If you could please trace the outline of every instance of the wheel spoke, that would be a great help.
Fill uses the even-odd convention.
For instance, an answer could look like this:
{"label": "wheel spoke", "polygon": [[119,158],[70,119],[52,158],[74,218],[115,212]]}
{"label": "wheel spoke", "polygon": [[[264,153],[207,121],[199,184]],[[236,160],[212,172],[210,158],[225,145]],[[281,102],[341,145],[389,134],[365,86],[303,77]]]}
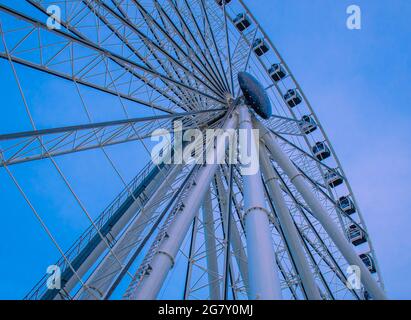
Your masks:
{"label": "wheel spoke", "polygon": [[[215,113],[223,110],[214,110],[212,111],[203,111],[181,114],[168,115],[145,118],[123,120],[67,127],[0,135],[0,142],[3,142],[1,154],[0,166],[6,166],[80,152],[150,138],[159,127],[172,132],[173,129],[172,120],[179,120],[185,123],[184,130],[201,126],[201,121],[203,126],[207,126],[212,120],[210,113],[215,118]],[[196,118],[192,118],[197,115],[204,115],[202,120]]]}

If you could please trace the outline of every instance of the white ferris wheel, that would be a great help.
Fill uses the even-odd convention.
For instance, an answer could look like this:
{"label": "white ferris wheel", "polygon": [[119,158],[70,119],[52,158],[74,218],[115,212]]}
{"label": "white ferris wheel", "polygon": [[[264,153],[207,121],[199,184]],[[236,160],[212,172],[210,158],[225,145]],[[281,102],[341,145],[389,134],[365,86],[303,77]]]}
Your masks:
{"label": "white ferris wheel", "polygon": [[[339,160],[314,110],[289,67],[243,0],[28,0],[0,6],[0,56],[12,72],[14,78],[7,80],[17,86],[32,127],[28,131],[12,133],[0,132],[0,168],[8,174],[62,256],[55,264],[61,272],[61,287],[51,289],[47,273],[24,298],[30,300],[73,299],[77,300],[122,298],[131,300],[160,299],[173,290],[184,300],[305,299],[311,300],[358,299],[385,299],[385,294],[376,255],[358,204]],[[68,248],[62,247],[13,173],[15,167],[37,161],[49,161],[91,224]],[[234,164],[225,139],[200,140],[204,150],[214,149],[218,161],[214,163],[158,163],[150,158],[149,139],[160,129],[170,130],[174,142],[190,129],[200,133],[218,128],[236,143],[233,133],[238,129],[259,133],[257,139],[251,139],[250,148],[259,153],[259,169],[253,174],[243,174],[242,159]],[[72,86],[89,121],[39,130],[31,111],[31,100],[27,98],[28,87],[21,84],[21,71],[25,68]],[[97,149],[123,184],[123,190],[107,202],[107,208],[100,213],[89,211],[73,186],[58,161],[63,158],[70,159]],[[146,161],[144,168],[129,182],[123,178],[112,156],[118,146],[132,145],[137,142],[147,151],[138,161]],[[107,121],[96,121],[89,109],[93,101],[84,97],[86,92],[117,100],[122,115]],[[347,271],[361,273],[360,283],[355,284]],[[173,130],[177,122],[182,125],[179,132]]]}

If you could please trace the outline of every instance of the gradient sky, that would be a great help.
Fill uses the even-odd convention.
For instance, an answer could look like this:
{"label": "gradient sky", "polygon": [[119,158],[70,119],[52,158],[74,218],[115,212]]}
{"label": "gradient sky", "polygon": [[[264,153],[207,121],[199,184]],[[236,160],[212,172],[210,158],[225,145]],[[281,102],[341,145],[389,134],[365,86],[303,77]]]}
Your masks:
{"label": "gradient sky", "polygon": [[[251,1],[247,3],[280,51],[308,96],[335,148],[357,197],[374,243],[389,298],[404,299],[411,298],[411,242],[408,237],[411,230],[411,200],[409,184],[411,180],[411,89],[411,41],[411,2],[407,0],[267,0]],[[59,255],[4,171],[0,169],[0,199],[2,220],[0,250],[0,271],[2,275],[0,298],[21,298],[42,276],[47,266],[57,259]],[[72,242],[89,224],[48,161],[13,167],[13,172],[64,248],[68,247]],[[79,110],[79,101],[72,84],[59,80],[53,80],[35,71],[17,67],[36,122],[40,128],[45,127],[83,123],[87,120]],[[122,187],[121,181],[112,172],[107,161],[102,161],[101,151],[97,150],[74,157],[59,158],[58,162],[72,182],[75,189],[93,216],[99,213]],[[0,133],[29,130],[30,126],[8,64],[0,60],[0,90],[2,114],[0,121]],[[127,181],[146,163],[141,158],[142,146],[136,144],[111,148],[109,152]],[[111,117],[123,118],[117,100],[100,97],[88,89],[82,89],[95,120],[104,121]],[[362,8],[362,30],[352,31],[346,28],[346,8],[353,3]],[[128,108],[132,115],[141,116],[140,110]],[[97,107],[91,100],[99,102]],[[5,4],[11,1],[1,0]]]}

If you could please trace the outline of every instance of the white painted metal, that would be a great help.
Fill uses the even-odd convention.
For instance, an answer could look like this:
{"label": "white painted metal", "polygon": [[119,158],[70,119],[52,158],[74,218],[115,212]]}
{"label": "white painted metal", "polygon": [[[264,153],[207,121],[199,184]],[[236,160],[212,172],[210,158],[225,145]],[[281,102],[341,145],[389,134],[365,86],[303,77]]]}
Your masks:
{"label": "white painted metal", "polygon": [[341,252],[349,264],[360,267],[361,272],[361,280],[365,287],[375,300],[376,299],[381,300],[386,298],[385,294],[374,279],[340,229],[335,224],[321,204],[310,189],[303,176],[291,161],[284,153],[272,134],[262,125],[258,121],[254,121],[260,132],[264,141],[270,152],[273,158],[284,171],[311,209],[315,217],[322,225],[330,237]]}
{"label": "white painted metal", "polygon": [[[152,270],[149,274],[145,276],[131,297],[134,300],[152,300],[156,298],[159,291],[160,290],[167,275],[174,265],[175,259],[193,220],[196,216],[214,175],[218,169],[218,165],[215,161],[214,157],[211,152],[208,158],[208,163],[213,163],[205,166],[200,169],[195,178],[195,183],[190,190],[185,202],[183,210],[174,219],[167,231],[167,237],[163,239],[157,252],[150,264]],[[229,129],[236,129],[238,121],[238,115],[235,113],[228,117],[223,129],[227,131],[231,135],[235,133]],[[226,142],[222,139],[218,139],[216,147],[217,154],[220,158],[219,163],[225,155]]]}
{"label": "white painted metal", "polygon": [[[127,258],[134,247],[133,244],[136,244],[146,226],[151,220],[156,209],[156,205],[173,183],[176,178],[183,168],[179,165],[175,165],[165,179],[161,176],[161,183],[154,191],[149,200],[142,209],[136,219],[128,226],[126,231],[116,243],[112,249],[106,256],[86,282],[87,287],[92,288],[98,292],[103,293],[107,291],[115,277],[121,268],[118,262],[114,258],[112,251],[122,263],[125,263]],[[84,300],[95,299],[95,297],[85,290],[81,290],[77,296],[78,299]]]}
{"label": "white painted metal", "polygon": [[210,295],[210,300],[220,300],[221,296],[220,282],[219,275],[217,253],[216,249],[215,226],[212,207],[211,191],[209,191],[204,198],[202,209],[203,217],[203,221],[205,237],[205,242],[207,258],[207,271],[209,287]]}
{"label": "white painted metal", "polygon": [[[107,235],[106,239],[110,244],[113,238],[116,238],[127,225],[135,214],[141,208],[143,204],[143,200],[139,196],[133,203],[130,207],[112,229],[111,233]],[[99,245],[96,247],[77,271],[77,273],[80,277],[86,274],[89,269],[93,266],[101,255],[108,248],[102,240]],[[163,181],[163,175],[168,173],[170,167],[162,169],[157,177],[148,185],[145,191],[146,195],[150,197]],[[63,288],[69,293],[78,283],[78,278],[72,276]],[[55,299],[60,300],[62,297],[58,295]],[[94,289],[90,289],[94,291]]]}
{"label": "white painted metal", "polygon": [[[247,251],[249,270],[249,298],[253,300],[278,300],[282,299],[278,270],[275,260],[273,244],[269,223],[268,211],[266,208],[263,183],[262,183],[260,169],[255,175],[243,175],[244,193],[244,215],[247,243]],[[240,118],[240,130],[246,130],[250,137],[248,148],[252,154],[258,155],[257,150],[257,139],[254,135],[250,112],[246,105],[239,106]],[[242,163],[245,167],[250,164]],[[247,151],[243,150],[240,154]]]}
{"label": "white painted metal", "polygon": [[260,161],[264,178],[264,182],[267,186],[273,201],[281,227],[283,231],[299,276],[303,285],[304,290],[309,300],[320,300],[322,299],[304,251],[301,237],[300,237],[289,210],[285,202],[279,182],[279,178],[273,168],[265,147],[262,143],[260,149]]}
{"label": "white painted metal", "polygon": [[[343,194],[351,198],[359,216],[349,217],[359,222],[366,232],[366,227],[354,195],[329,140],[304,93],[287,65],[269,38],[242,0],[225,2],[220,5],[214,0],[121,1],[111,0],[113,6],[97,0],[26,0],[46,14],[48,5],[57,4],[62,10],[62,25],[66,31],[62,32],[47,27],[44,20],[37,20],[13,8],[0,4],[0,35],[4,46],[0,50],[0,59],[8,60],[11,65],[18,64],[73,82],[78,87],[87,87],[93,92],[119,98],[119,106],[125,107],[124,101],[149,111],[160,111],[166,115],[155,116],[156,122],[115,127],[116,131],[104,130],[99,123],[87,127],[83,125],[45,130],[52,135],[33,152],[32,137],[41,135],[39,131],[23,134],[25,140],[13,145],[18,153],[6,148],[11,157],[1,157],[5,166],[45,158],[43,151],[49,147],[47,158],[62,155],[74,157],[77,152],[148,138],[153,129],[170,128],[171,122],[165,119],[174,118],[183,111],[187,117],[182,118],[188,127],[204,129],[215,125],[236,98],[237,84],[232,82],[238,72],[246,70],[258,78],[275,104],[275,116],[264,124],[292,145],[284,154],[278,154],[299,192],[287,180],[280,186],[289,190],[289,196],[295,203],[285,202],[272,166],[266,154],[262,154],[264,176],[285,236],[278,237],[274,229],[272,235],[274,243],[269,241],[265,218],[266,213],[260,174],[242,179],[234,174],[238,198],[230,199],[244,221],[226,223],[226,215],[222,214],[222,221],[214,222],[212,203],[216,200],[226,214],[228,197],[222,195],[217,199],[205,197],[202,204],[201,192],[211,187],[208,181],[214,171],[221,189],[225,189],[219,172],[212,166],[203,167],[197,174],[195,187],[189,179],[184,185],[184,204],[191,208],[203,206],[206,258],[195,262],[207,274],[210,298],[221,298],[221,255],[217,254],[216,232],[220,231],[217,222],[231,227],[231,252],[237,259],[233,277],[245,284],[250,294],[259,288],[268,292],[274,278],[274,289],[278,291],[277,276],[267,275],[277,267],[269,255],[277,253],[277,263],[285,279],[283,283],[296,299],[297,283],[303,287],[309,299],[318,299],[318,291],[306,260],[299,236],[305,237],[305,222],[295,228],[290,212],[300,219],[305,201],[319,220],[326,225],[337,246],[333,244],[326,232],[316,235],[318,243],[307,237],[305,249],[314,265],[316,261],[327,262],[327,269],[320,262],[315,267],[319,277],[329,292],[328,298],[349,297],[360,298],[358,293],[345,288],[343,272],[347,260],[363,267],[354,257],[352,247],[344,242],[328,215],[339,218],[343,231],[348,219],[329,204],[339,198],[338,190],[328,190],[330,200],[314,195],[304,182],[305,177],[315,184],[324,182],[324,162],[317,162],[318,170],[311,165],[310,153],[301,161],[292,156],[302,143],[309,151],[313,141],[325,141],[333,156],[328,161],[335,161],[347,189]],[[149,182],[145,191],[95,248],[72,254],[67,262],[76,264],[75,276],[83,277],[91,275],[74,299],[88,299],[97,295],[104,297],[112,280],[121,277],[118,270],[129,271],[129,265],[121,266],[121,262],[136,262],[136,256],[128,257],[128,244],[142,236],[148,242],[153,234],[142,233],[142,228],[156,230],[158,226],[152,207],[159,204],[164,189],[164,178],[171,183],[174,176],[167,168]],[[145,297],[154,297],[172,264],[181,242],[198,210],[182,210],[175,202],[168,210],[175,213],[162,227],[165,231],[170,227],[172,237],[166,238],[154,260],[141,269],[155,275],[144,276]],[[48,291],[46,274],[26,298],[31,299],[70,298],[83,280],[68,274],[62,292]],[[310,114],[319,126],[312,141],[302,134],[297,115]],[[291,110],[283,99],[277,100],[289,89],[297,89],[303,100],[299,107]],[[251,27],[241,33],[229,23],[241,11],[250,19]],[[283,67],[287,77],[273,84],[268,67],[275,62]],[[269,50],[263,57],[254,56],[253,44],[255,39],[262,39]],[[247,259],[244,237],[239,231],[245,222],[249,254]],[[285,237],[290,244],[289,256],[281,256]],[[379,274],[378,262],[370,238],[366,238]],[[363,272],[364,281],[378,293],[371,278]],[[287,260],[291,254],[297,268],[287,268]],[[246,298],[243,292],[233,290],[233,297]],[[329,272],[334,272],[336,281],[323,278]],[[109,127],[123,123],[123,120],[103,123]],[[211,107],[224,112],[215,111],[199,116]],[[285,153],[289,153],[296,166],[292,166]],[[50,55],[49,48],[62,48]],[[120,175],[113,162],[109,160],[116,174]],[[145,204],[142,216],[135,216]],[[198,293],[198,286],[187,291]],[[29,34],[14,31],[29,29]],[[108,253],[107,244],[116,256]],[[100,224],[93,227],[99,234]],[[249,282],[248,272],[254,275]],[[102,32],[108,36],[100,40]],[[92,140],[85,138],[87,131]],[[246,206],[241,206],[245,196]],[[306,177],[299,176],[299,169]],[[184,231],[180,238],[176,233]],[[257,292],[249,298],[257,298]]]}
{"label": "white painted metal", "polygon": [[[248,262],[246,251],[244,247],[238,227],[234,219],[231,219],[230,224],[230,241],[232,249],[232,254],[235,258],[237,262],[244,285],[248,290],[249,286],[248,267],[247,260]],[[221,175],[217,174],[216,177],[216,186],[220,192],[219,193],[219,203],[222,209],[223,217],[223,222],[226,227],[227,225],[227,217],[226,213],[228,212],[227,196],[220,191],[225,191],[222,180]]]}

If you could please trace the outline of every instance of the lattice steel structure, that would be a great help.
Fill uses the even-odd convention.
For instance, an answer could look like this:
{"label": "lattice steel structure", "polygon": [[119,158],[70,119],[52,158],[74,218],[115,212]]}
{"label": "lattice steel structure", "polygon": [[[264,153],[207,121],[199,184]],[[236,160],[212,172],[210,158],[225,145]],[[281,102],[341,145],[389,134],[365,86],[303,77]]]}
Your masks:
{"label": "lattice steel structure", "polygon": [[[32,161],[51,160],[60,174],[64,176],[54,159],[92,150],[149,139],[157,129],[171,129],[177,119],[184,124],[182,130],[195,129],[259,129],[260,137],[252,145],[260,153],[260,169],[254,176],[242,175],[241,164],[230,164],[225,143],[205,144],[206,149],[214,146],[221,158],[219,164],[147,164],[68,250],[61,250],[62,258],[55,264],[61,268],[62,289],[48,289],[47,282],[49,275],[45,275],[24,299],[110,299],[119,287],[125,288],[122,294],[123,299],[155,299],[169,277],[180,277],[181,299],[385,299],[383,284],[371,240],[354,195],[333,147],[306,96],[271,40],[242,0],[27,0],[18,4],[0,5],[0,57],[6,61],[13,72],[23,99],[25,94],[15,67],[20,65],[111,97],[153,112],[154,116],[130,117],[125,110],[124,120],[93,122],[58,128],[37,130],[30,113],[30,101],[23,100],[33,127],[32,131],[0,135],[0,167],[12,176],[13,166]],[[264,120],[244,103],[237,78],[242,71],[252,74],[265,89],[273,107],[273,117]],[[347,268],[356,264],[362,272],[362,287],[347,287]],[[60,10],[59,29],[48,26],[46,19],[58,17],[50,9],[55,4]],[[33,16],[20,8],[26,7],[39,13]],[[176,267],[177,261],[184,261],[184,268]]]}

